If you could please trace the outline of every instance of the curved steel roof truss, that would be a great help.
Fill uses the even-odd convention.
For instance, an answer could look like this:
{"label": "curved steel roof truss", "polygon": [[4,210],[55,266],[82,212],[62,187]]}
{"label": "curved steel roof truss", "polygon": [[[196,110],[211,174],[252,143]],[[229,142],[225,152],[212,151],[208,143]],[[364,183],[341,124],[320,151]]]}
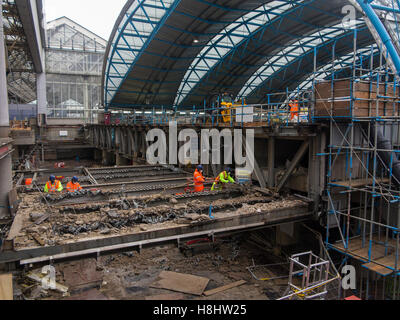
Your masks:
{"label": "curved steel roof truss", "polygon": [[[253,74],[239,93],[238,99],[246,98],[250,95],[267,81],[272,78],[277,74],[310,53],[312,53],[315,48],[319,48],[325,46],[333,41],[337,41],[349,34],[353,33],[353,31],[343,27],[342,23],[334,26],[322,29],[308,36],[302,38],[297,41],[276,54],[272,58],[267,61],[265,65],[260,68]],[[357,20],[357,26],[360,27],[365,25],[362,20]]]}
{"label": "curved steel roof truss", "polygon": [[[373,56],[380,46],[400,72],[400,45],[394,40],[400,38],[398,23],[400,19],[400,0],[335,0],[335,14],[327,11],[326,3],[319,0],[261,0],[249,6],[227,7],[222,0],[196,0],[210,15],[198,13],[190,7],[195,3],[184,0],[129,0],[118,20],[106,57],[103,85],[106,106],[128,105],[133,94],[132,103],[140,103],[148,95],[154,97],[169,96],[164,99],[153,99],[178,106],[194,103],[210,91],[230,85],[239,99],[251,97],[259,90],[276,79],[281,86],[288,84],[304,90],[316,75],[318,79],[327,78],[329,69],[333,68],[328,52],[337,41],[341,41],[341,58],[334,62],[335,72],[349,67],[353,62],[353,33],[362,32],[363,38],[358,43],[361,49],[356,52],[361,56],[367,55],[373,42],[379,42],[373,48]],[[340,14],[341,5],[351,2],[367,16],[365,20],[357,20],[355,31],[340,23],[343,18]],[[317,73],[309,74],[314,50],[325,51]],[[185,21],[182,25],[196,24],[196,28],[179,29],[179,23],[172,23],[178,19],[174,14],[181,16]],[[391,29],[387,27],[382,12],[386,12],[393,23]],[[377,41],[371,26],[372,25],[381,42]],[[200,39],[190,44],[191,37]],[[376,40],[368,32],[367,25]],[[291,31],[298,26],[300,31]],[[306,69],[299,69],[306,64]]]}
{"label": "curved steel roof truss", "polygon": [[109,104],[112,100],[115,94],[120,88],[136,61],[145,48],[151,41],[166,18],[177,6],[180,0],[139,0],[133,2],[131,6],[127,11],[119,26],[119,32],[115,34],[113,41],[112,50],[107,60],[107,72],[104,85],[105,91],[105,103]]}
{"label": "curved steel roof truss", "polygon": [[192,63],[185,76],[181,84],[174,104],[178,106],[193,89],[208,73],[212,72],[216,65],[226,57],[241,46],[250,39],[258,35],[262,38],[263,31],[275,21],[283,18],[301,6],[304,6],[314,1],[294,0],[292,1],[273,1],[263,5],[256,10],[250,12],[243,16],[233,23],[228,26],[218,35],[213,38],[204,48]]}

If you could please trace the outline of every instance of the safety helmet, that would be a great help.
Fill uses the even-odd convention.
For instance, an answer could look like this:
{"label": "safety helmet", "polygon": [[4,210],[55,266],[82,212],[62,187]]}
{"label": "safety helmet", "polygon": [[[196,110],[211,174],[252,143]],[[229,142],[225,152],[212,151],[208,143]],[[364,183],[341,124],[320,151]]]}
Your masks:
{"label": "safety helmet", "polygon": [[198,172],[199,171],[203,171],[203,167],[204,166],[200,165],[198,166],[197,167]]}
{"label": "safety helmet", "polygon": [[78,182],[79,180],[79,178],[75,176],[72,178],[72,182]]}
{"label": "safety helmet", "polygon": [[53,182],[56,180],[56,177],[53,175],[50,176],[50,181]]}

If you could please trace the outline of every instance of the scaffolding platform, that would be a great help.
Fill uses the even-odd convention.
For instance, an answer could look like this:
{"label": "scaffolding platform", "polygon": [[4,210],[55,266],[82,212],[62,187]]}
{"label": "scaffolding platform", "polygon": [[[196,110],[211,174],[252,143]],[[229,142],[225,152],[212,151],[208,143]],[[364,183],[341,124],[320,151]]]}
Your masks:
{"label": "scaffolding platform", "polygon": [[[374,181],[374,179],[370,178],[372,179],[359,179],[343,181],[339,181],[330,183],[332,186],[348,188],[353,188],[362,187],[370,185],[373,185]],[[385,183],[389,183],[390,179],[388,178],[384,178],[386,179],[375,179],[376,183],[380,184]]]}
{"label": "scaffolding platform", "polygon": [[[349,240],[348,249],[346,249],[342,241],[330,245],[330,247],[354,259],[358,260],[362,263],[362,267],[369,270],[384,276],[388,276],[400,270],[398,265],[396,271],[396,255],[394,254],[396,245],[396,239],[390,239],[386,246],[380,241],[377,235],[373,237],[373,245],[369,246],[369,240],[366,240],[363,248],[363,241],[361,237]],[[381,245],[377,244],[381,242]]]}

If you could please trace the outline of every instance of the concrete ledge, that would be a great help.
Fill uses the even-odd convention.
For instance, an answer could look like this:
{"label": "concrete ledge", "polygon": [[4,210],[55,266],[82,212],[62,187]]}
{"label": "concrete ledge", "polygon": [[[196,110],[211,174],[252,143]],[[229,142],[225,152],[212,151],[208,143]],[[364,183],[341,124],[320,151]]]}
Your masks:
{"label": "concrete ledge", "polygon": [[242,231],[257,227],[264,227],[282,224],[290,222],[303,221],[311,218],[312,214],[309,210],[308,205],[304,204],[290,208],[282,209],[278,209],[267,213],[245,214],[241,214],[230,217],[203,222],[193,225],[186,225],[178,227],[159,229],[146,232],[116,236],[94,238],[83,241],[50,247],[41,247],[25,249],[9,252],[4,252],[0,254],[0,264],[20,262],[27,263],[40,262],[87,255],[116,250],[126,249],[148,245],[154,245],[166,242],[187,238],[193,236],[206,235],[212,233],[220,233],[236,231]]}

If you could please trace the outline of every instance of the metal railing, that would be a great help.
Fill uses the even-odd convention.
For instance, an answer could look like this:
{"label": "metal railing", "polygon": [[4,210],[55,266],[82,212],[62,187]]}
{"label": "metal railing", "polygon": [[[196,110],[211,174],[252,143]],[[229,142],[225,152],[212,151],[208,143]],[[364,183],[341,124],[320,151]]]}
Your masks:
{"label": "metal railing", "polygon": [[281,102],[270,102],[266,104],[240,105],[234,105],[230,108],[205,107],[201,108],[195,107],[191,110],[184,109],[184,110],[175,109],[175,110],[159,108],[125,111],[120,110],[111,112],[109,119],[106,124],[118,125],[122,124],[129,125],[167,125],[172,122],[183,125],[187,124],[192,125],[225,126],[244,126],[249,124],[261,126],[290,126],[302,123],[302,124],[311,122],[310,110],[312,110],[312,102],[309,100],[300,100],[298,103],[298,112],[291,110],[291,104],[289,101]]}

